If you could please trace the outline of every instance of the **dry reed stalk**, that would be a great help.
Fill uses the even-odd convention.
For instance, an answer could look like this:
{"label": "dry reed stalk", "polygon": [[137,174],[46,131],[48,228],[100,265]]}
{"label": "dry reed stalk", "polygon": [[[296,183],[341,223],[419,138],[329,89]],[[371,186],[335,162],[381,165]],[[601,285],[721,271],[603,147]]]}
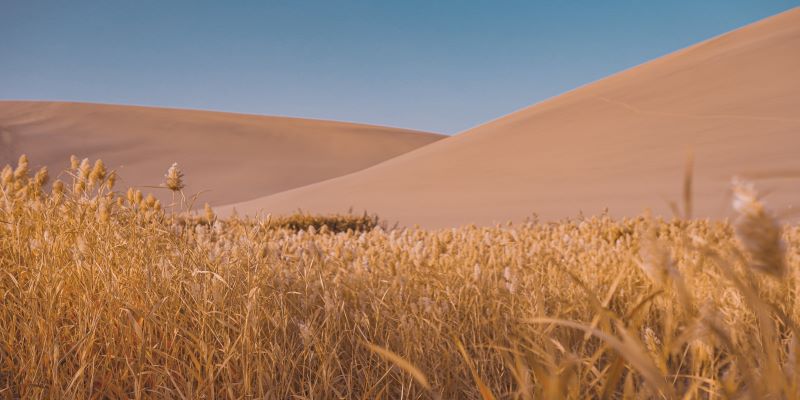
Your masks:
{"label": "dry reed stalk", "polygon": [[[186,210],[163,209],[155,197],[132,188],[120,196],[108,185],[113,173],[95,173],[88,160],[71,159],[72,182],[57,181],[45,193],[43,173],[32,178],[25,161],[3,169],[0,190],[0,397],[39,398],[398,398],[798,398],[796,326],[800,316],[791,287],[768,277],[796,277],[800,260],[800,228],[778,224],[754,192],[742,190],[735,199],[740,218],[733,224],[700,220],[610,219],[606,214],[565,221],[437,230],[388,229],[372,216],[319,216],[303,214],[265,219],[218,218],[208,206],[199,215]],[[363,343],[381,343],[381,350],[365,351]]]}

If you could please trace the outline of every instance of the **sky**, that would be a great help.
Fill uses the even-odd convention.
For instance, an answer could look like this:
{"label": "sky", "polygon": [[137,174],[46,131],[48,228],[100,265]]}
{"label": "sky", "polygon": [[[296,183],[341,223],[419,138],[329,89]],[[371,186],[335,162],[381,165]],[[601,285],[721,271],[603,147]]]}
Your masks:
{"label": "sky", "polygon": [[413,1],[266,1],[145,0],[135,1],[0,0],[0,99],[57,100],[159,106],[350,121],[453,134],[633,66],[799,5],[800,0],[544,1]]}

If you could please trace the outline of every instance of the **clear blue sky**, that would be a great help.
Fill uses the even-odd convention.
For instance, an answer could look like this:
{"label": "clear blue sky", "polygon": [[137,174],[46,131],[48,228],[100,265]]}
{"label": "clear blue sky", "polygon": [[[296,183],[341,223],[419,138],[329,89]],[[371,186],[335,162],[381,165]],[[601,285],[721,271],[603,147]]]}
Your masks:
{"label": "clear blue sky", "polygon": [[281,1],[160,1],[0,0],[0,99],[41,99],[166,106],[352,121],[454,133],[691,44],[799,5],[800,0],[582,1]]}

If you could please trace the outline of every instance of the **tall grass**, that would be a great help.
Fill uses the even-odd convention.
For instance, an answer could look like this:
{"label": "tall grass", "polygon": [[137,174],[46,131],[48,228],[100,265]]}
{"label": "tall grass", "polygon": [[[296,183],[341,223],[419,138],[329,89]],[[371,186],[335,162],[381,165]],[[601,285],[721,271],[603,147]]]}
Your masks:
{"label": "tall grass", "polygon": [[[190,217],[133,188],[122,195],[114,191],[115,174],[101,164],[74,159],[66,179],[47,186],[47,171],[30,172],[25,158],[16,168],[7,167],[0,176],[0,397],[56,399],[87,398],[522,398],[798,398],[797,299],[800,230],[779,225],[745,183],[736,184],[738,218],[731,223],[643,217],[615,220],[604,215],[552,223],[527,223],[439,230],[389,229],[376,224],[364,229],[336,229],[323,225],[290,226],[267,219],[218,219],[210,209]],[[179,192],[183,183],[173,179],[171,190]]]}

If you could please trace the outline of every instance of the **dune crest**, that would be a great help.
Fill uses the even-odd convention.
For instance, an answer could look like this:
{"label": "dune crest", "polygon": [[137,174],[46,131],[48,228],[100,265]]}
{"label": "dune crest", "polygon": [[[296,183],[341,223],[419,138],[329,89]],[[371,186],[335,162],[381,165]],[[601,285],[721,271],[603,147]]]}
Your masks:
{"label": "dune crest", "polygon": [[522,219],[534,213],[547,220],[601,212],[607,208],[613,216],[640,214],[646,207],[661,215],[670,215],[669,200],[680,200],[685,163],[689,152],[694,154],[694,213],[704,218],[729,216],[729,185],[733,175],[783,177],[760,182],[761,186],[771,192],[766,201],[774,208],[786,211],[800,198],[800,112],[800,8],[796,8],[622,72],[359,172],[233,206],[240,212],[286,213],[299,208],[315,212],[340,212],[349,208],[365,209],[401,223],[437,227],[474,223],[483,224]]}

